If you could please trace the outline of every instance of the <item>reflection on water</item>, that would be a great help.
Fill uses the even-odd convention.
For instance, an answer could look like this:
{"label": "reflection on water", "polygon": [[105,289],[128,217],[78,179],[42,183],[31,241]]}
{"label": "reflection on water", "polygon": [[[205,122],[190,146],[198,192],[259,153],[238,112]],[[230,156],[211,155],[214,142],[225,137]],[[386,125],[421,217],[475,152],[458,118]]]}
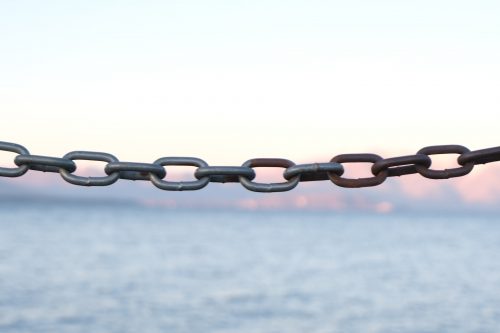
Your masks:
{"label": "reflection on water", "polygon": [[0,332],[361,332],[496,332],[500,324],[500,224],[496,217],[349,216],[326,213],[269,213],[198,211],[173,211],[120,206],[70,205],[0,205]]}

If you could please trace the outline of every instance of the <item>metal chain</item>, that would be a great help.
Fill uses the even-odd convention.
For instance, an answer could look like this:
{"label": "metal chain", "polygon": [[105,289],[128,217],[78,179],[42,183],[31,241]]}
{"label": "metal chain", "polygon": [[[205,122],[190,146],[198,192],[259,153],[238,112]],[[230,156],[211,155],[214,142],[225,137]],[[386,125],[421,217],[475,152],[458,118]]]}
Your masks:
{"label": "metal chain", "polygon": [[[64,180],[74,185],[87,186],[108,186],[120,179],[149,181],[158,188],[170,191],[199,190],[211,183],[239,183],[248,190],[258,192],[277,192],[288,191],[296,187],[299,182],[321,181],[328,180],[341,187],[352,188],[370,187],[381,184],[389,177],[408,175],[417,173],[424,177],[432,179],[445,179],[463,176],[471,172],[475,165],[500,161],[500,147],[496,147],[472,151],[460,145],[441,145],[425,147],[413,155],[384,158],[374,154],[343,154],[335,156],[328,162],[297,165],[290,160],[278,158],[257,158],[248,160],[240,166],[210,166],[203,160],[193,157],[162,157],[151,163],[124,162],[105,152],[73,151],[61,157],[31,155],[26,148],[18,144],[0,141],[0,151],[18,153],[13,162],[18,166],[12,168],[0,167],[0,177],[20,177],[30,170],[59,173]],[[74,160],[99,161],[107,163],[104,169],[105,176],[79,176],[74,174],[78,167]],[[254,182],[256,167],[283,168],[283,182],[275,183],[264,183]],[[372,177],[354,179],[342,177],[344,170],[343,163],[372,163],[371,169]],[[194,180],[170,181],[166,179],[168,173],[166,166],[192,166],[197,167],[193,175]],[[458,167],[440,170],[430,169],[432,163],[431,156],[437,154],[459,154],[457,161]]]}

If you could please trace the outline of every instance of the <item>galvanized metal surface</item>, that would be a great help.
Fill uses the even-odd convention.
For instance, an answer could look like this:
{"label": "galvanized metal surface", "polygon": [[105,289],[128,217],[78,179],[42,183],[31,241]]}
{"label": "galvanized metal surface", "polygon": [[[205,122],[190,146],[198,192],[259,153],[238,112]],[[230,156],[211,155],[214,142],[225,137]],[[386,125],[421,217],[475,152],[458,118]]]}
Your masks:
{"label": "galvanized metal surface", "polygon": [[[197,190],[203,188],[212,182],[217,183],[238,182],[248,190],[258,192],[279,192],[292,190],[301,182],[330,180],[339,187],[356,188],[375,186],[383,183],[387,178],[418,173],[424,177],[432,179],[445,179],[463,176],[471,172],[475,165],[500,161],[500,146],[472,151],[465,147],[458,145],[441,145],[424,147],[414,155],[409,155],[386,158],[373,154],[343,154],[335,156],[328,162],[297,165],[290,160],[278,158],[257,158],[248,160],[240,166],[209,166],[204,160],[194,157],[162,157],[151,163],[126,162],[120,161],[113,155],[104,152],[72,151],[60,157],[33,155],[24,147],[18,144],[0,141],[0,151],[18,153],[13,162],[18,166],[12,168],[0,167],[0,177],[20,177],[30,170],[59,173],[64,180],[74,185],[87,186],[108,186],[120,179],[149,181],[155,186],[163,190],[174,191]],[[107,163],[104,169],[105,176],[79,176],[74,174],[78,167],[74,160],[101,161]],[[256,176],[255,167],[279,168],[283,169],[284,182],[272,183],[261,183],[253,181]],[[370,170],[373,176],[355,179],[342,177],[344,170],[343,163],[372,163]],[[459,154],[457,161],[459,167],[440,170],[430,169],[432,162],[431,156],[437,154]],[[191,166],[196,168],[193,174],[193,180],[175,181],[168,181],[168,166]]]}

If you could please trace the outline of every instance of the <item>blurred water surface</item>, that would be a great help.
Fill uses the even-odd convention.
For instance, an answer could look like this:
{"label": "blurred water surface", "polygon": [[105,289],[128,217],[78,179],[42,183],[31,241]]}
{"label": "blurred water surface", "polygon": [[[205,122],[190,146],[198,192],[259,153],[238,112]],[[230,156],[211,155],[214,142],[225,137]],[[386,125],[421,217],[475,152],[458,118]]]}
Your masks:
{"label": "blurred water surface", "polygon": [[500,325],[500,221],[494,216],[345,215],[330,213],[203,211],[181,211],[120,205],[8,203],[0,205],[0,332],[126,332],[460,332],[497,332]]}

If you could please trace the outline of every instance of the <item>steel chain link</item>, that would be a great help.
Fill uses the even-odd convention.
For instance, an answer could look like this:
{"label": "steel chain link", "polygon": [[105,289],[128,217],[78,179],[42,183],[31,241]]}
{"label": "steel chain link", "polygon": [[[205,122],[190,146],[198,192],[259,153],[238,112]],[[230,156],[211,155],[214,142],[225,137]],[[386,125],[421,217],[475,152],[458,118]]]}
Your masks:
{"label": "steel chain link", "polygon": [[[199,190],[211,183],[239,183],[248,190],[258,192],[279,192],[292,190],[301,182],[320,181],[329,180],[340,187],[357,188],[375,186],[381,184],[389,177],[408,175],[417,173],[424,177],[432,179],[445,179],[463,176],[471,172],[475,165],[500,161],[500,146],[472,151],[465,147],[457,145],[441,145],[424,147],[414,155],[410,155],[386,158],[373,154],[343,154],[335,156],[328,162],[297,165],[290,160],[278,158],[257,158],[248,160],[240,166],[210,166],[201,159],[193,157],[162,157],[151,163],[126,162],[120,161],[113,155],[102,152],[78,151],[69,152],[61,158],[37,155],[31,155],[27,149],[19,144],[0,141],[0,151],[17,153],[13,161],[17,167],[0,167],[0,177],[20,177],[30,170],[59,173],[64,180],[74,185],[87,186],[108,186],[120,179],[148,181],[160,189],[170,191]],[[107,162],[104,168],[104,176],[80,176],[73,173],[78,169],[75,160]],[[257,167],[284,168],[283,177],[285,181],[277,183],[262,183],[254,181]],[[342,177],[344,170],[343,163],[372,163],[371,169],[372,177],[354,179]],[[168,181],[166,166],[187,166],[196,167],[193,176],[194,180]],[[437,154],[458,154],[457,161],[458,167],[440,170],[430,169],[432,163],[431,156]]]}

